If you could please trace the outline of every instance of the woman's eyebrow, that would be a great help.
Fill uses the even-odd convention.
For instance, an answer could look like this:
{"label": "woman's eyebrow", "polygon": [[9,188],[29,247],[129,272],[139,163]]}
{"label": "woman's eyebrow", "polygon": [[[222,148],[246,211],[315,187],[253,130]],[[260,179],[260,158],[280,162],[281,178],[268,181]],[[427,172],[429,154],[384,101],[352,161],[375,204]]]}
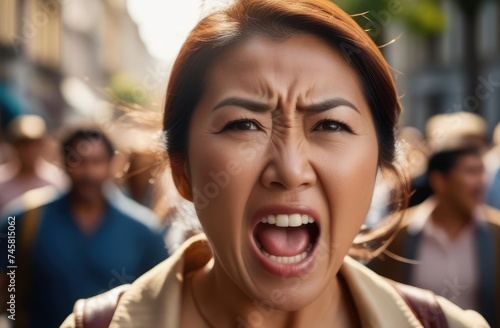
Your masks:
{"label": "woman's eyebrow", "polygon": [[[235,97],[231,97],[223,100],[216,105],[212,110],[213,111],[225,106],[234,106],[244,108],[250,110],[250,111],[261,112],[267,111],[271,109],[271,105],[253,100]],[[312,111],[316,111],[320,112],[335,108],[341,106],[345,106],[351,108],[359,114],[361,114],[358,108],[352,103],[346,99],[338,97],[335,98],[327,99],[320,102],[306,105],[297,105],[298,110]]]}
{"label": "woman's eyebrow", "polygon": [[306,105],[297,105],[298,110],[312,111],[316,111],[320,112],[335,108],[341,106],[345,106],[351,108],[359,114],[362,114],[357,107],[352,103],[346,99],[338,97],[335,98],[327,99],[320,102]]}
{"label": "woman's eyebrow", "polygon": [[269,104],[256,101],[252,100],[235,97],[231,97],[223,100],[216,105],[212,110],[213,112],[219,108],[226,106],[232,106],[241,107],[247,109],[251,111],[260,112],[271,110],[271,106]]}

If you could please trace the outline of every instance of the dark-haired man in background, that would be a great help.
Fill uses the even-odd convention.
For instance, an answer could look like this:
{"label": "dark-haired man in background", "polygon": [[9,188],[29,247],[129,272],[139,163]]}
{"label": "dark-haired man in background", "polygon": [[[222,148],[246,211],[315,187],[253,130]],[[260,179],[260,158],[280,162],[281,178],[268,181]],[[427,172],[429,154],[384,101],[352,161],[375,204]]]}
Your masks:
{"label": "dark-haired man in background", "polygon": [[[16,295],[16,326],[33,327],[58,327],[71,310],[76,300],[89,297],[124,283],[129,283],[167,257],[167,252],[160,234],[151,230],[141,223],[134,213],[125,213],[114,204],[106,199],[102,188],[111,175],[111,162],[114,152],[113,146],[102,131],[96,130],[79,130],[70,135],[62,145],[65,168],[72,183],[69,192],[51,203],[15,216],[16,246],[16,262],[19,268],[17,280],[19,289]],[[2,239],[2,270],[7,270],[7,245]],[[7,289],[5,284],[0,293],[6,293]],[[7,226],[3,226],[2,232],[7,234]],[[27,290],[23,290],[23,285],[28,285]],[[4,272],[1,279],[5,279]]]}
{"label": "dark-haired man in background", "polygon": [[435,194],[419,205],[409,209],[402,227],[388,248],[385,254],[373,260],[369,265],[376,272],[394,280],[431,290],[438,295],[444,296],[464,309],[474,309],[481,313],[494,328],[500,325],[500,264],[500,212],[483,204],[484,188],[484,168],[479,148],[461,145],[439,151],[432,155],[429,161],[427,173],[429,183]]}

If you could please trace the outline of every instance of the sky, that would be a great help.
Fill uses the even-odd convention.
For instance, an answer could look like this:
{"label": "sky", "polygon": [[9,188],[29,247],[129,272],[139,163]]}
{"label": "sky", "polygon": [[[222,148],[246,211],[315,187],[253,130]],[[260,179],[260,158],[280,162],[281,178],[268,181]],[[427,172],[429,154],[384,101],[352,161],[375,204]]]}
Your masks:
{"label": "sky", "polygon": [[230,1],[231,0],[206,0],[202,9],[202,0],[127,0],[127,8],[133,20],[138,24],[141,37],[151,55],[163,61],[172,61],[177,54],[183,42],[189,33],[202,16],[214,8]]}

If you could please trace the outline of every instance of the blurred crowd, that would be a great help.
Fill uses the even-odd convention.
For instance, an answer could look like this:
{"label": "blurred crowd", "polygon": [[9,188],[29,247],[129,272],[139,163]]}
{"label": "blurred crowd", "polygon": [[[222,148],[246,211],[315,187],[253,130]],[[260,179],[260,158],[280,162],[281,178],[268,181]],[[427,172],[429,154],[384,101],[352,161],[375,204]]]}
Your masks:
{"label": "blurred crowd", "polygon": [[[379,274],[394,280],[429,290],[450,300],[464,309],[473,309],[481,313],[494,328],[500,326],[500,210],[500,123],[495,127],[492,140],[489,138],[487,122],[480,116],[469,112],[455,112],[433,116],[426,123],[425,136],[416,129],[410,127],[402,128],[400,136],[404,153],[401,166],[408,172],[411,182],[411,192],[409,200],[409,209],[405,212],[398,232],[391,237],[389,245],[381,254],[367,265]],[[382,223],[384,217],[378,216]]]}
{"label": "blurred crowd", "polygon": [[[116,122],[109,126],[93,123],[80,123],[69,124],[59,131],[49,131],[43,118],[36,115],[17,115],[8,121],[2,130],[0,175],[1,251],[1,303],[7,305],[10,277],[5,274],[13,264],[21,269],[16,272],[15,321],[15,327],[57,327],[71,311],[76,300],[98,294],[122,284],[130,283],[160,262],[189,236],[176,222],[180,216],[194,218],[194,208],[174,193],[163,154],[158,133],[132,128],[128,124],[119,128]],[[8,236],[15,236],[15,248],[8,247]],[[160,193],[155,190],[159,180],[165,184]],[[11,315],[8,306],[6,315]]]}
{"label": "blurred crowd", "polygon": [[[161,145],[161,133],[151,128],[135,129],[133,124],[124,126],[77,124],[60,131],[49,131],[43,118],[36,115],[17,115],[3,122],[0,147],[0,204],[2,241],[1,270],[6,271],[8,266],[6,240],[11,217],[15,217],[16,245],[16,264],[26,269],[19,271],[17,280],[25,282],[16,294],[16,324],[20,327],[57,327],[72,310],[72,306],[77,299],[89,297],[122,284],[130,283],[168,256],[188,237],[201,231],[192,204],[182,199],[173,186]],[[432,290],[463,307],[477,310],[491,323],[499,324],[498,311],[500,304],[500,178],[500,123],[490,138],[486,121],[475,113],[455,112],[431,117],[427,123],[425,134],[412,127],[401,128],[401,155],[399,166],[409,175],[411,183],[410,208],[403,217],[399,231],[391,237],[390,246],[368,265],[377,272],[392,279]],[[365,222],[367,229],[383,224],[393,208],[394,184],[380,172],[371,210]],[[2,305],[6,301],[6,274],[1,274]]]}

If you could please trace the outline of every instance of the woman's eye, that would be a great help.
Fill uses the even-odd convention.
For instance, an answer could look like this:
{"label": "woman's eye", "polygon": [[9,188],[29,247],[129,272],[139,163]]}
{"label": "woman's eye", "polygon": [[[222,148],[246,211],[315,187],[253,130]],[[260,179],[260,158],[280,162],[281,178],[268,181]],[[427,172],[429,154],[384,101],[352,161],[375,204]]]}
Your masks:
{"label": "woman's eye", "polygon": [[251,120],[236,120],[238,121],[233,121],[228,123],[224,126],[223,130],[241,130],[245,131],[252,130],[259,130],[257,123]]}
{"label": "woman's eye", "polygon": [[352,128],[351,130],[350,126],[345,123],[331,120],[322,120],[315,126],[313,130],[316,131],[338,132],[346,131],[347,132],[352,133]]}

